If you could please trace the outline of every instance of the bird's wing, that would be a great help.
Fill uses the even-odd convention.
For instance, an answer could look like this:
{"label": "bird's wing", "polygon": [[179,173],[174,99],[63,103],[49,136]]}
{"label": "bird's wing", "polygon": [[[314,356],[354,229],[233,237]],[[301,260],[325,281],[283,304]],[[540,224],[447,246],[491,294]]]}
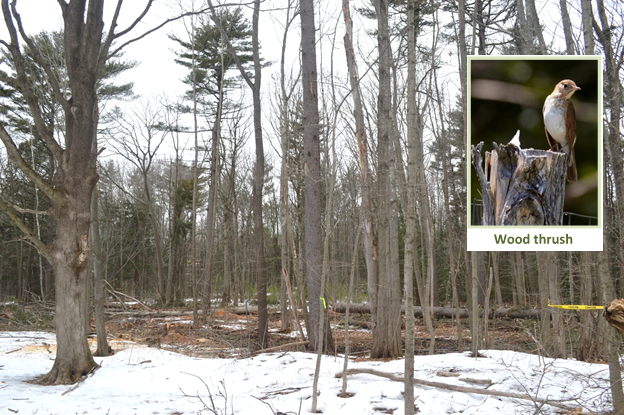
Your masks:
{"label": "bird's wing", "polygon": [[576,137],[576,121],[575,110],[573,105],[571,101],[569,101],[567,108],[565,123],[566,121],[566,131],[568,144],[568,148],[573,148],[575,143]]}
{"label": "bird's wing", "polygon": [[545,125],[545,131],[549,146],[551,147],[548,147],[552,150],[557,149],[558,144],[550,134],[548,131],[547,127]]}

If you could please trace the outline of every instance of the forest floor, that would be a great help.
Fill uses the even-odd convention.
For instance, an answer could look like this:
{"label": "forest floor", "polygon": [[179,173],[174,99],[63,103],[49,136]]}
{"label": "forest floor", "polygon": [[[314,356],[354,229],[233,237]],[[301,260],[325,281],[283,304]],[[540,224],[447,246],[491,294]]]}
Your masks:
{"label": "forest floor", "polygon": [[[224,358],[245,356],[256,351],[257,323],[257,314],[235,314],[230,309],[216,308],[211,311],[207,320],[194,326],[191,308],[167,308],[147,309],[136,303],[126,303],[123,308],[113,306],[106,309],[107,317],[106,329],[110,339],[127,340],[196,357],[217,357]],[[532,319],[522,320],[503,318],[491,320],[489,325],[488,348],[533,353],[537,351],[539,346],[534,339],[539,338],[537,321]],[[0,331],[53,329],[51,308],[40,304],[24,306],[8,305],[0,308]],[[458,341],[457,321],[445,318],[435,320],[435,354],[470,351],[471,337],[467,319],[461,319],[461,337]],[[372,342],[372,333],[370,329],[370,315],[351,313],[349,334],[350,356],[365,357],[370,353]],[[295,351],[306,351],[305,345],[287,346],[292,343],[301,342],[301,337],[295,325],[290,329],[282,329],[278,312],[272,307],[269,311],[269,347],[284,346],[284,350]],[[330,310],[330,321],[337,354],[345,352],[344,314]],[[431,338],[421,317],[415,320],[415,355],[428,354]],[[92,320],[93,334],[95,329]]]}
{"label": "forest floor", "polygon": [[[109,310],[107,326],[110,344],[116,353],[111,357],[95,357],[101,367],[74,386],[37,386],[30,382],[50,369],[56,352],[55,336],[51,329],[50,308],[30,305],[26,307],[0,306],[0,413],[39,414],[219,414],[308,414],[311,409],[312,380],[316,355],[304,352],[303,346],[287,346],[300,340],[298,333],[280,330],[279,314],[271,314],[269,347],[284,346],[282,350],[258,354],[253,353],[257,316],[235,314],[222,309],[213,310],[206,324],[193,328],[191,311],[187,309],[148,310],[142,309]],[[470,344],[469,332],[464,320],[461,346],[457,341],[457,329],[450,320],[441,319],[436,322],[436,355],[426,356],[430,338],[421,321],[417,318],[417,353],[414,377],[430,384],[415,386],[415,405],[422,414],[567,414],[602,413],[610,408],[608,369],[605,364],[579,362],[573,359],[548,359],[533,354],[536,322],[501,319],[490,323],[490,350],[482,350],[475,359],[466,351]],[[350,329],[351,355],[348,368],[357,372],[350,376],[347,390],[352,398],[338,397],[342,381],[334,376],[343,368],[344,332],[340,327],[345,315],[331,312],[331,317],[337,356],[323,356],[319,384],[319,408],[326,414],[403,414],[402,381],[404,359],[370,359],[369,355],[372,339],[366,316],[354,315]],[[89,340],[94,351],[97,342],[94,336]]]}
{"label": "forest floor", "polygon": [[[185,314],[177,316],[147,315],[116,316],[112,314],[107,324],[107,330],[115,338],[132,340],[193,356],[204,357],[239,357],[255,349],[255,340],[257,336],[257,315],[239,315],[218,308],[210,316],[208,321],[194,328],[191,310],[178,310]],[[513,350],[531,353],[537,350],[537,346],[525,329],[535,332],[535,321],[531,320],[521,324],[517,321],[508,319],[499,319],[490,324],[489,348],[500,350]],[[435,353],[461,352],[470,350],[471,340],[467,319],[461,320],[461,341],[458,341],[457,323],[449,319],[440,319],[435,322]],[[370,315],[355,315],[350,318],[349,340],[350,344],[350,355],[365,357],[370,353],[372,342],[372,333],[369,327]],[[269,347],[284,346],[284,350],[305,350],[305,346],[285,346],[302,341],[297,328],[282,330],[278,313],[269,315]],[[330,311],[330,321],[337,353],[344,353],[345,347],[344,314]],[[415,330],[416,335],[415,350],[416,355],[427,354],[431,338],[422,319],[417,318]]]}

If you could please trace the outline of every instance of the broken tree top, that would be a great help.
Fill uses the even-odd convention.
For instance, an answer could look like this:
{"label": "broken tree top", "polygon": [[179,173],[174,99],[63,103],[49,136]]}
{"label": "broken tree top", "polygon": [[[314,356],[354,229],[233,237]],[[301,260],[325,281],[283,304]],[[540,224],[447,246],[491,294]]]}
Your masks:
{"label": "broken tree top", "polygon": [[477,172],[483,196],[483,225],[489,226],[496,225],[549,225],[560,226],[563,222],[563,205],[565,193],[566,154],[542,150],[521,149],[518,131],[513,139],[506,145],[498,145],[493,142],[494,150],[485,152],[485,164],[482,163],[481,151],[484,143],[480,142],[477,146],[472,145],[472,163]]}

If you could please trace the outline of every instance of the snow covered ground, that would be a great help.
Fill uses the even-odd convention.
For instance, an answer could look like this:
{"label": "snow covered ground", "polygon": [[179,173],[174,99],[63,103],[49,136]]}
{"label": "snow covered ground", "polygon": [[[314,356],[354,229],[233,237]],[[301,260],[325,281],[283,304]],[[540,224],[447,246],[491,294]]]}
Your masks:
{"label": "snow covered ground", "polygon": [[[209,387],[217,414],[308,414],[311,408],[312,382],[316,355],[290,352],[265,354],[243,359],[211,359],[195,358],[130,342],[113,342],[112,346],[117,352],[114,356],[95,359],[102,367],[72,390],[73,386],[38,386],[27,382],[49,371],[53,363],[55,343],[54,334],[38,332],[0,332],[0,414],[211,414],[201,401],[212,407],[206,385]],[[534,395],[554,400],[567,400],[564,405],[589,412],[605,411],[611,408],[607,366],[567,360],[546,359],[531,355],[506,351],[482,351],[484,357],[472,358],[465,354],[451,354],[415,357],[415,378],[469,387]],[[343,367],[343,357],[323,357],[321,369],[319,407],[325,414],[403,414],[402,383],[367,374],[349,376],[348,391],[355,394],[350,398],[338,398],[342,380],[334,377]],[[452,391],[431,387],[415,386],[415,403],[422,414],[503,414],[562,413],[561,409],[546,406],[536,412],[537,405],[530,401]],[[366,368],[402,375],[404,360],[349,362],[349,368]],[[492,386],[467,382],[466,379],[492,380]],[[439,376],[440,372],[456,372],[460,377]]]}

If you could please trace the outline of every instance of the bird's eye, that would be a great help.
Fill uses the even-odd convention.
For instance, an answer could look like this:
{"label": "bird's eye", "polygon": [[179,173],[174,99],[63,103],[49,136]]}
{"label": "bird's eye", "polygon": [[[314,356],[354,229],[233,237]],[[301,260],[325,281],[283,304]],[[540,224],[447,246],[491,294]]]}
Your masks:
{"label": "bird's eye", "polygon": [[567,88],[568,86],[569,85],[565,83],[563,84],[564,88]]}

